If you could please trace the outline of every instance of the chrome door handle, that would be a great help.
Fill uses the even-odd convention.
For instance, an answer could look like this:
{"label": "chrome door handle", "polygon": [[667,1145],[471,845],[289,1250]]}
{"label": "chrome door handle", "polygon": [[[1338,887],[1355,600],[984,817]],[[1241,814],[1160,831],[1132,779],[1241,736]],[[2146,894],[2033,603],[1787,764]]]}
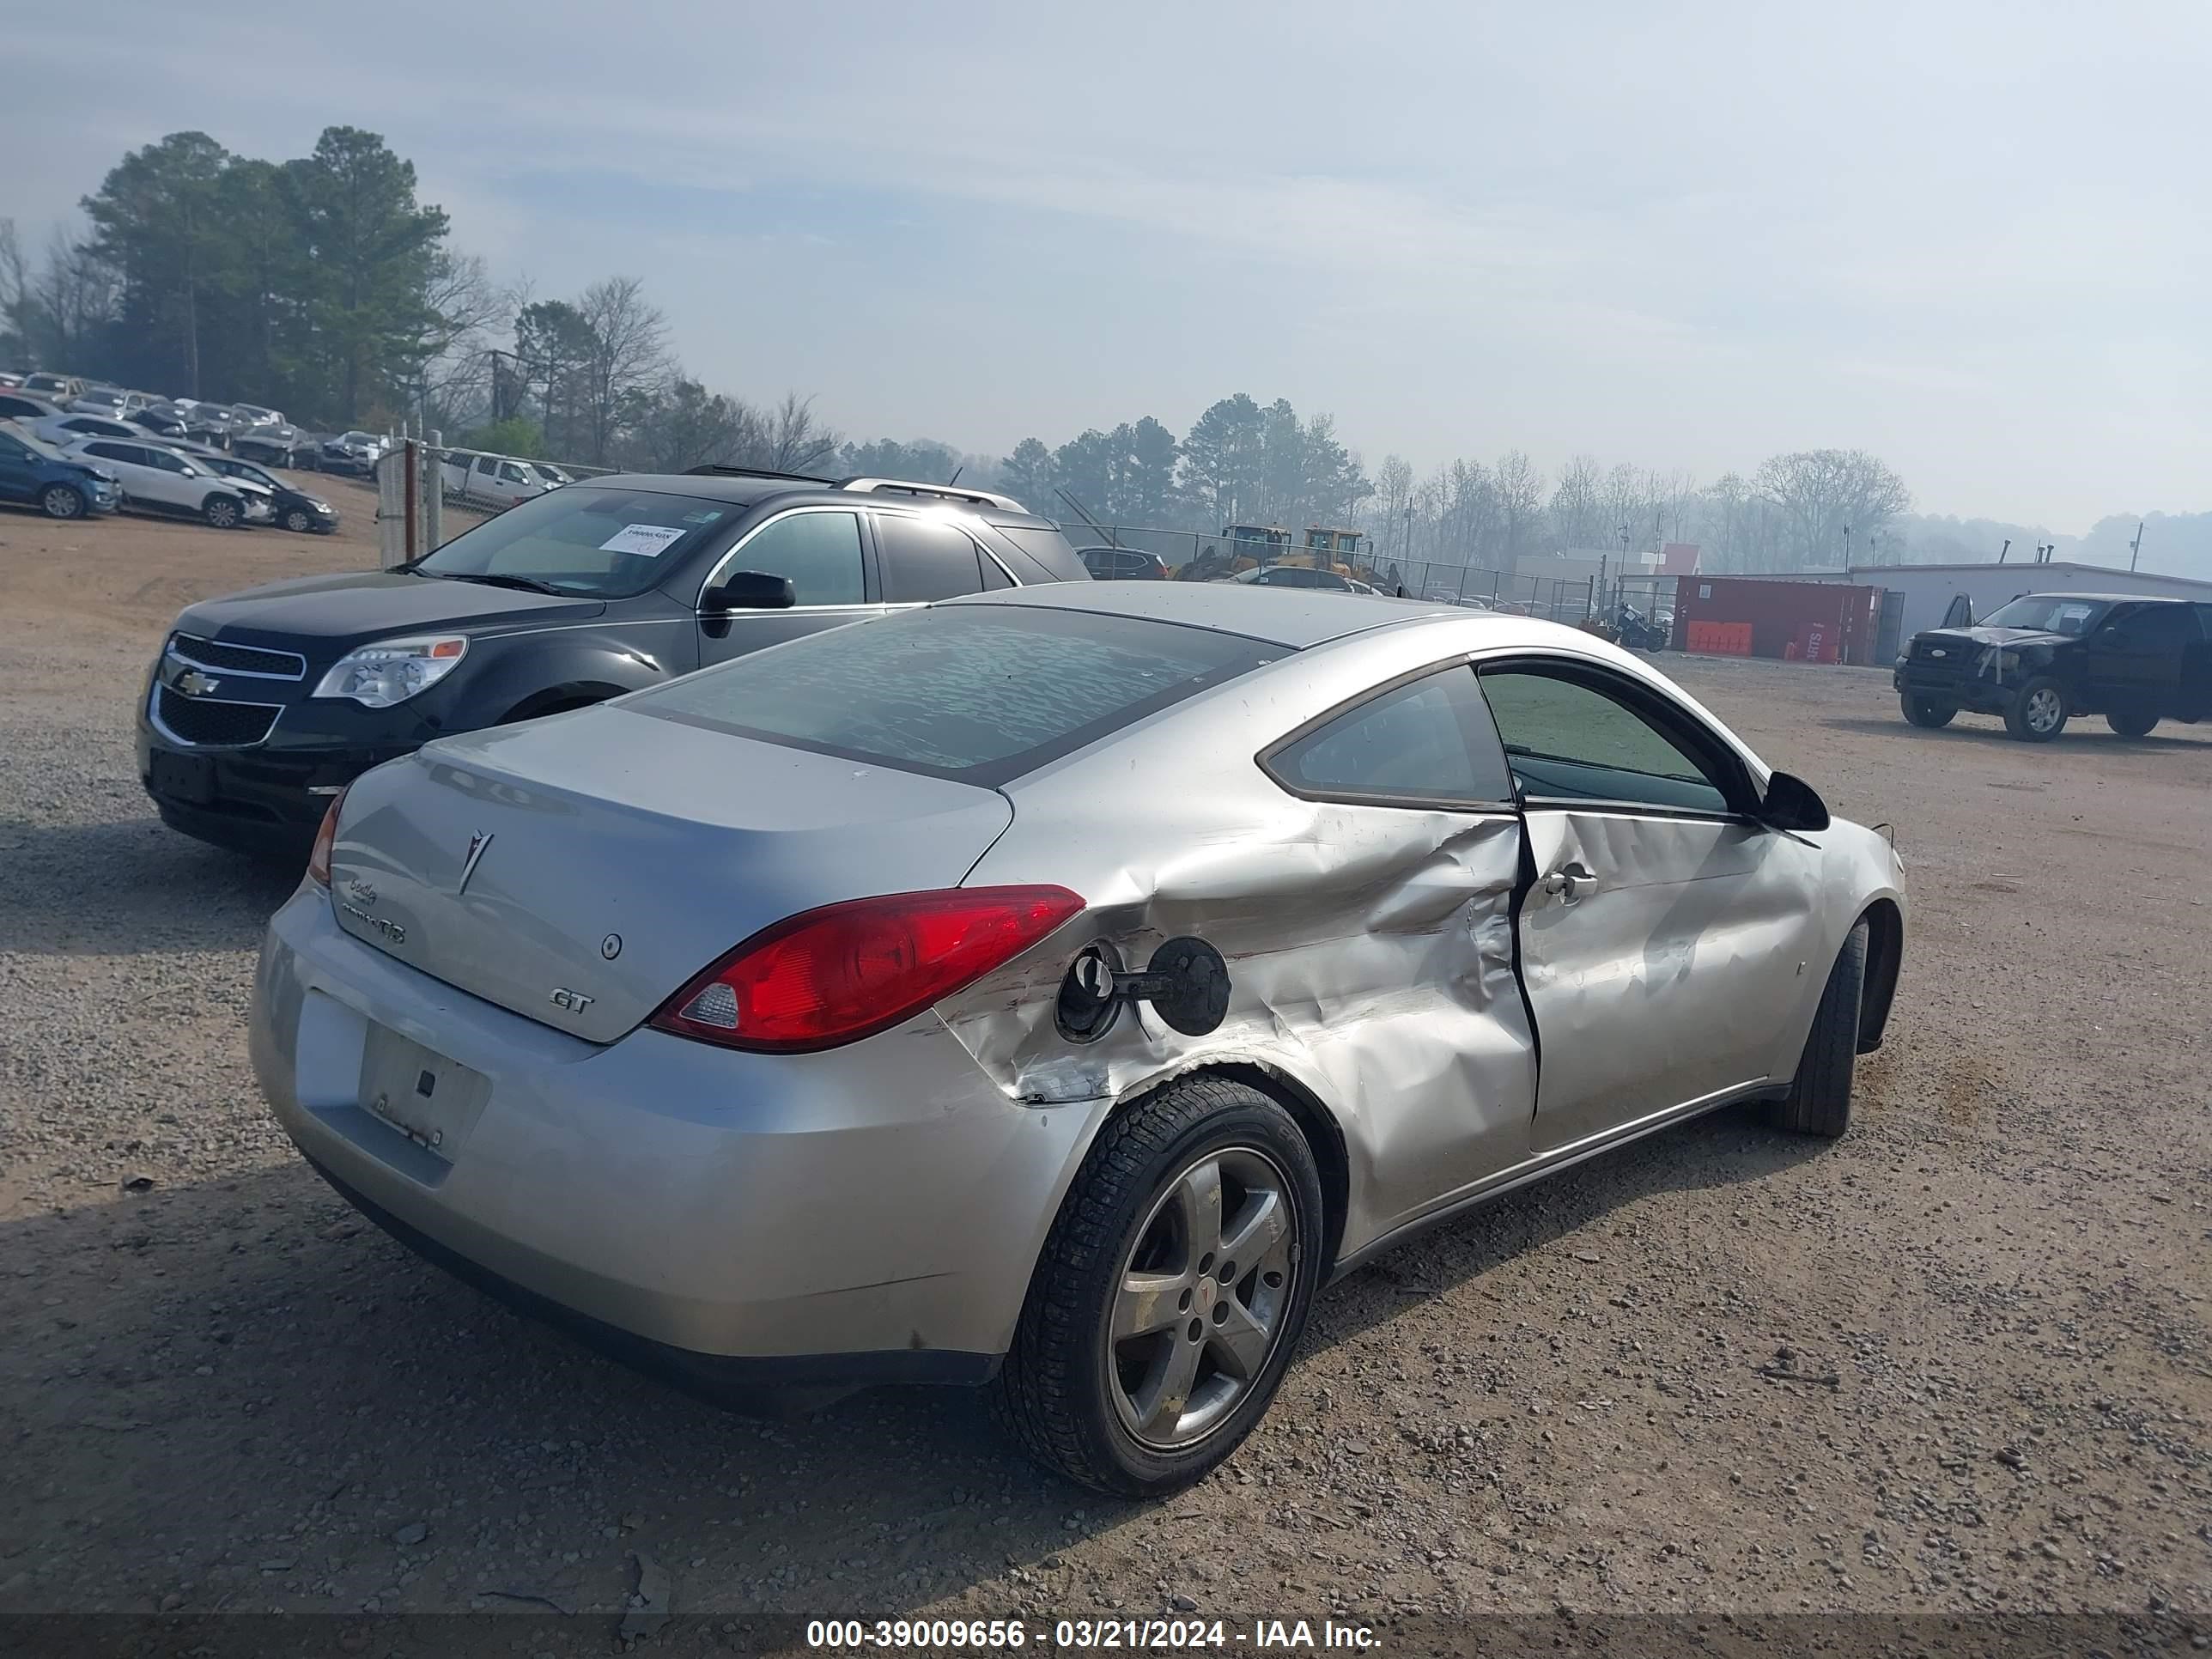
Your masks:
{"label": "chrome door handle", "polygon": [[1547,894],[1559,896],[1566,903],[1576,902],[1595,886],[1597,878],[1587,867],[1578,863],[1573,863],[1546,878],[1542,886]]}

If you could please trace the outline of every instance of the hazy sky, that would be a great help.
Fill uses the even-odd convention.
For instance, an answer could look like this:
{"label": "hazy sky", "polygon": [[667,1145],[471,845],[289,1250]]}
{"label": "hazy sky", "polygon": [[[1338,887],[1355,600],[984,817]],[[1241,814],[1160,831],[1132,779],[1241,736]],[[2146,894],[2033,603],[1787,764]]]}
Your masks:
{"label": "hazy sky", "polygon": [[855,435],[931,436],[981,451],[1152,413],[1180,430],[1212,398],[1238,390],[1328,412],[1371,466],[1394,449],[1420,465],[1522,446],[1549,470],[1577,451],[1709,478],[1785,448],[1863,446],[1900,469],[1924,511],[1990,514],[2077,532],[2106,512],[2212,507],[2211,6],[1990,4],[825,4],[378,2],[314,23],[301,7],[101,0],[9,9],[0,209],[38,241],[126,149],[187,127],[270,159],[305,154],[326,123],[381,131],[453,218],[453,242],[555,296],[615,271],[645,276],[690,368],[716,386],[763,398],[796,386]]}

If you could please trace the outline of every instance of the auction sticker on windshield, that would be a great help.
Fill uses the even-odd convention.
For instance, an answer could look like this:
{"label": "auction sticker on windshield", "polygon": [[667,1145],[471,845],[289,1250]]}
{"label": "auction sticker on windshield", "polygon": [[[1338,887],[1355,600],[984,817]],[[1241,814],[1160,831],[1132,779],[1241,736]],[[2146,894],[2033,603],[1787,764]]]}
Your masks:
{"label": "auction sticker on windshield", "polygon": [[652,557],[658,556],[689,532],[684,527],[634,523],[628,526],[599,545],[601,550]]}

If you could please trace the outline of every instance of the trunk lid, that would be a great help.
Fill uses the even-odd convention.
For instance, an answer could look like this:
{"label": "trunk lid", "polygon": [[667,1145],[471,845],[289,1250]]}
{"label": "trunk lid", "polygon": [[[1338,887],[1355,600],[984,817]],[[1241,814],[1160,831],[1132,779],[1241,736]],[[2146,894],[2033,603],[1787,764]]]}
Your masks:
{"label": "trunk lid", "polygon": [[450,984],[533,1019],[599,1043],[620,1038],[708,964],[771,921],[836,900],[957,885],[1012,820],[1012,805],[995,791],[780,746],[606,706],[442,740],[367,774],[352,787],[331,858],[332,899],[339,924],[359,939]]}

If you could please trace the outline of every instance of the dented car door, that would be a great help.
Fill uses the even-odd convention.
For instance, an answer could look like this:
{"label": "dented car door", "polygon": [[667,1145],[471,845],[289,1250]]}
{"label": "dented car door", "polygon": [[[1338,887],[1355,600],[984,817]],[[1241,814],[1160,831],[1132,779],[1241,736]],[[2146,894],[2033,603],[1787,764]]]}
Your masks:
{"label": "dented car door", "polygon": [[1777,1042],[1802,998],[1800,958],[1817,878],[1812,850],[1750,818],[1749,780],[1728,747],[1691,714],[1610,669],[1528,659],[1485,666],[1480,680],[1507,751],[1527,827],[1533,880],[1517,917],[1522,970],[1539,1048],[1539,1087],[1531,1148],[1553,1152],[1654,1115],[1762,1084],[1782,1062]]}

